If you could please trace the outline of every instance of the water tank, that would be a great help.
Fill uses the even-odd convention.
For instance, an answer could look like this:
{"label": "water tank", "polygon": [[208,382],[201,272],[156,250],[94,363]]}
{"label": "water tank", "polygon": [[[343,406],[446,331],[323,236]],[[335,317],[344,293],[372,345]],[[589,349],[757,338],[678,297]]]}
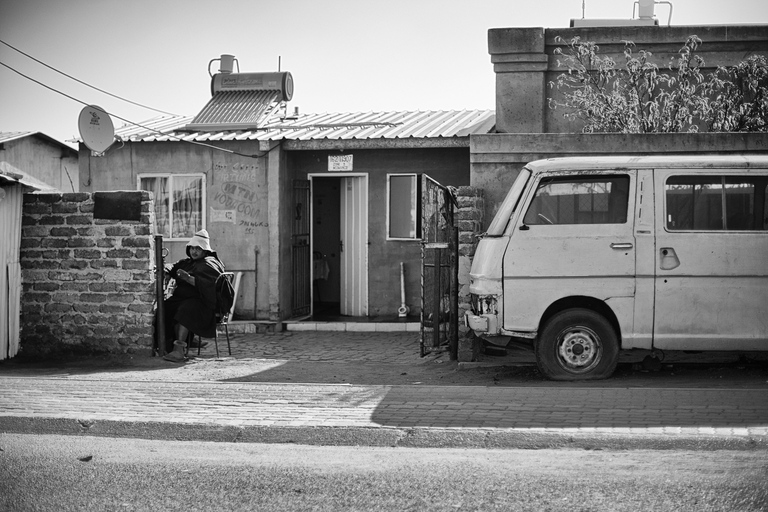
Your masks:
{"label": "water tank", "polygon": [[255,72],[253,73],[220,73],[213,75],[211,85],[211,92],[214,96],[217,92],[224,91],[280,91],[280,97],[278,101],[290,101],[293,94],[293,80],[290,72]]}
{"label": "water tank", "polygon": [[638,0],[638,17],[642,19],[653,18],[654,14],[655,4],[655,0]]}

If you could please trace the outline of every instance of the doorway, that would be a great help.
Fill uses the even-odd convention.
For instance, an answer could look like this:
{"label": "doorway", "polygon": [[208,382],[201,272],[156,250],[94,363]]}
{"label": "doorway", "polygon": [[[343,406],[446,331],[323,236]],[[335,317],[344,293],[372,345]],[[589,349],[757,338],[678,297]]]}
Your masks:
{"label": "doorway", "polygon": [[330,320],[338,316],[368,316],[367,237],[368,226],[367,203],[367,175],[318,175],[310,175],[312,204],[311,225],[312,251],[312,287],[313,319],[318,320]]}

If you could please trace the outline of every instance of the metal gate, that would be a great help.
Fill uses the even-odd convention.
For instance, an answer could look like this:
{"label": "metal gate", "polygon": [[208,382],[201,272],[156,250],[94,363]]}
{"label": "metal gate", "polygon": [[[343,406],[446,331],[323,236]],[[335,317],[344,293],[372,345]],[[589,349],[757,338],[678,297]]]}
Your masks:
{"label": "metal gate", "polygon": [[421,284],[421,329],[420,346],[421,356],[448,349],[452,359],[456,359],[458,348],[458,229],[454,224],[454,209],[456,205],[456,197],[450,188],[441,185],[427,175],[422,175],[421,186],[421,215],[422,237],[421,251],[422,261]]}
{"label": "metal gate", "polygon": [[292,318],[309,315],[311,311],[310,270],[311,261],[310,248],[310,189],[309,180],[293,180],[292,239]]}

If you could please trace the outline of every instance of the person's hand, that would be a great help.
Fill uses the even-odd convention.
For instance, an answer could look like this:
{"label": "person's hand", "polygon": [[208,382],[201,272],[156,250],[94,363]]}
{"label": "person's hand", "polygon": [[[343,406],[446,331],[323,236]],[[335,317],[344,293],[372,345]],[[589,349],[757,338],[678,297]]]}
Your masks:
{"label": "person's hand", "polygon": [[186,271],[181,269],[177,271],[177,276],[182,280],[186,282],[191,284],[192,276]]}

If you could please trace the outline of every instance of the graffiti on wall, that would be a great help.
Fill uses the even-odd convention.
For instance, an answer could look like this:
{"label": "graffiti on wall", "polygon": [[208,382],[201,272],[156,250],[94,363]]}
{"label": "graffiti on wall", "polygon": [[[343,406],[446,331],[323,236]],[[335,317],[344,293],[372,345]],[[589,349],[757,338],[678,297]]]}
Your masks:
{"label": "graffiti on wall", "polygon": [[218,190],[214,191],[211,208],[211,217],[212,221],[230,222],[246,228],[246,233],[253,233],[255,228],[268,227],[267,221],[263,219],[261,212],[257,190],[259,188],[257,177],[258,165],[250,164],[216,162],[214,166],[217,182],[221,183]]}

